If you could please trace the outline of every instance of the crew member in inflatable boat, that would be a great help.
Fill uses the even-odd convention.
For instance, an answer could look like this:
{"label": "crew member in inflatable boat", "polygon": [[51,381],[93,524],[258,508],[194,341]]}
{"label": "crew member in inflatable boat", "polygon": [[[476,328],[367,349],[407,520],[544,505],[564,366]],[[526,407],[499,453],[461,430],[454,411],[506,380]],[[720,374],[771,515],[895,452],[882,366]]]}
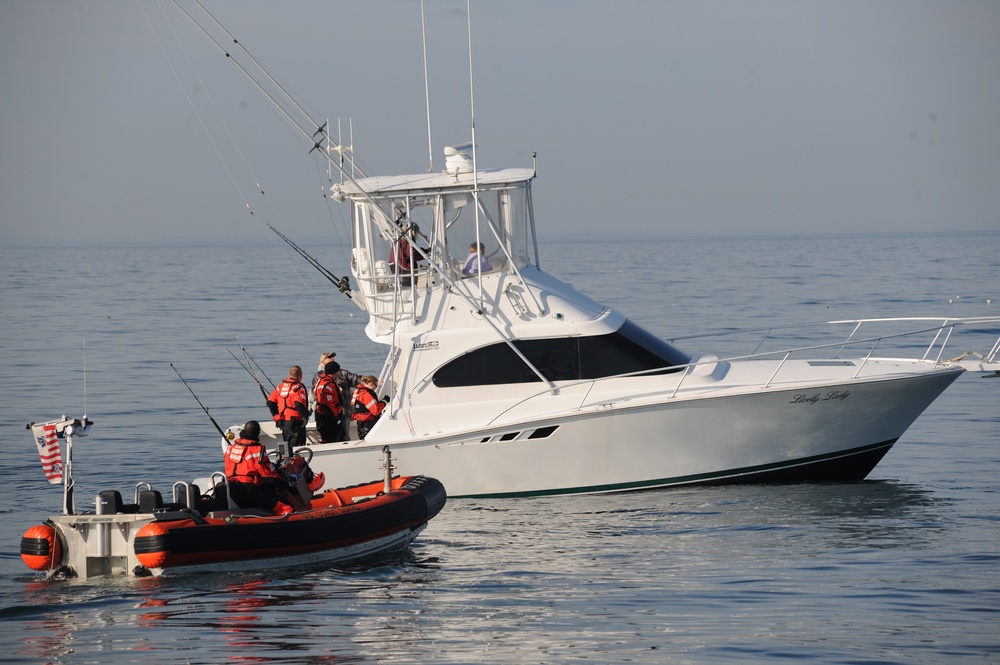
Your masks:
{"label": "crew member in inflatable boat", "polygon": [[352,400],[352,419],[357,422],[359,438],[363,440],[375,424],[385,408],[387,399],[379,400],[375,393],[378,383],[376,376],[369,375],[363,377],[354,392]]}
{"label": "crew member in inflatable boat", "polygon": [[320,443],[340,442],[347,440],[344,431],[342,418],[343,412],[340,396],[340,391],[334,379],[340,370],[340,364],[330,359],[325,365],[315,386],[314,393],[316,405],[316,427],[320,437]]}
{"label": "crew member in inflatable boat", "polygon": [[294,455],[294,447],[304,445],[306,437],[306,421],[309,415],[308,392],[302,381],[302,368],[296,365],[290,368],[289,374],[271,393],[266,402],[275,422],[280,426],[287,449],[280,452],[284,455],[289,456]]}
{"label": "crew member in inflatable boat", "polygon": [[284,501],[278,491],[278,487],[287,487],[287,481],[269,459],[263,446],[260,442],[260,424],[252,419],[246,423],[236,439],[225,454],[225,470],[231,499],[241,508],[258,508],[274,512],[280,515],[294,512],[293,506]]}

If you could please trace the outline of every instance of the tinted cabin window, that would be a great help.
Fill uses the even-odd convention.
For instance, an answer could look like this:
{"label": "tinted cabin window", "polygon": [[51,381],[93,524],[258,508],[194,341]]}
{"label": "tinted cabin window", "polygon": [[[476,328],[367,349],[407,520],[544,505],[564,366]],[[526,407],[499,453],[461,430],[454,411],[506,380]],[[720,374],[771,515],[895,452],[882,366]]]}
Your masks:
{"label": "tinted cabin window", "polygon": [[[518,349],[551,381],[567,381],[599,378],[656,369],[655,374],[677,371],[671,367],[688,363],[690,357],[627,320],[617,332],[602,336],[523,340],[515,342]],[[434,376],[434,384],[439,387],[449,387],[537,382],[539,378],[506,343],[496,344],[475,350],[456,359],[441,368]]]}
{"label": "tinted cabin window", "polygon": [[540,380],[506,343],[500,343],[472,351],[455,359],[440,369],[434,376],[434,383],[439,387],[447,387],[525,383]]}

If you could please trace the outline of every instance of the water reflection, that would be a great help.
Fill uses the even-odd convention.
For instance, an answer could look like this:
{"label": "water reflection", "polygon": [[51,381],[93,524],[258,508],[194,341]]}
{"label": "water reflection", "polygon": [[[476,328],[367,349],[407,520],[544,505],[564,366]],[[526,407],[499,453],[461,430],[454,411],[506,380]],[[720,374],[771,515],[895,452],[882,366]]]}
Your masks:
{"label": "water reflection", "polygon": [[920,546],[938,537],[947,527],[945,514],[951,506],[951,502],[918,485],[880,480],[843,483],[817,483],[782,485],[741,485],[656,491],[636,494],[622,506],[638,515],[631,522],[631,530],[661,530],[675,535],[698,531],[715,533],[737,531],[782,533],[822,538],[832,548],[910,548]]}
{"label": "water reflection", "polygon": [[[933,493],[919,486],[889,481],[860,481],[862,482],[774,487],[748,500],[757,502],[755,513],[765,512],[768,520],[796,526],[826,541],[827,545],[835,549],[871,548],[884,549],[924,547],[946,529],[943,514],[951,505],[948,501],[935,497]],[[767,501],[768,511],[761,510],[760,501]]]}
{"label": "water reflection", "polygon": [[[136,626],[148,637],[143,647],[157,652],[171,647],[155,636],[183,633],[198,629],[201,654],[210,651],[231,662],[351,662],[370,647],[392,642],[398,649],[409,631],[391,614],[371,611],[375,608],[391,608],[401,602],[409,603],[423,570],[434,570],[435,562],[419,560],[408,550],[336,568],[294,568],[250,575],[238,573],[191,576],[164,580],[136,605]],[[407,591],[398,590],[401,570],[412,566],[414,574],[407,579]]]}
{"label": "water reflection", "polygon": [[24,659],[30,659],[37,662],[43,662],[60,661],[73,652],[73,627],[57,617],[52,617],[44,620],[26,622],[25,626],[27,634],[21,641],[22,647],[13,654]]}

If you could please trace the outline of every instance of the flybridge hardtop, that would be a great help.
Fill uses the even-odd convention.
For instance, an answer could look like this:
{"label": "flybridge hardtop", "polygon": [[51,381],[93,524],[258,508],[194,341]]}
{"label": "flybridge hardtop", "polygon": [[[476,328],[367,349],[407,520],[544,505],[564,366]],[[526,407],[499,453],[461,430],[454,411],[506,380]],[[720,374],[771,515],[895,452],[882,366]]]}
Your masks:
{"label": "flybridge hardtop", "polygon": [[532,169],[524,168],[507,168],[505,169],[481,169],[476,173],[461,171],[456,173],[447,171],[409,175],[391,176],[373,176],[346,182],[334,187],[333,191],[352,198],[360,197],[365,194],[374,197],[404,193],[410,195],[431,194],[450,189],[468,190],[472,186],[487,188],[498,185],[530,182],[536,175]]}

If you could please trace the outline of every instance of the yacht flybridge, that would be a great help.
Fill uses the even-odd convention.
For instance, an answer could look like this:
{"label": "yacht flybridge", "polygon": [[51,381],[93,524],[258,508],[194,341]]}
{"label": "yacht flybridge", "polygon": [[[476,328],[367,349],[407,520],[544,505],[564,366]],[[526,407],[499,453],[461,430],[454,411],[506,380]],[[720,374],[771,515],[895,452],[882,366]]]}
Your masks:
{"label": "yacht flybridge", "polygon": [[[332,188],[334,197],[350,206],[353,237],[351,299],[368,314],[367,336],[388,348],[380,393],[390,396],[387,409],[365,440],[321,445],[311,427],[307,446],[314,452],[312,466],[332,479],[363,477],[385,445],[391,447],[402,473],[426,473],[441,480],[451,496],[510,496],[621,491],[689,484],[863,479],[925,408],[965,370],[960,362],[944,360],[944,347],[957,326],[994,327],[1000,319],[914,320],[906,340],[921,339],[915,357],[877,357],[873,351],[902,335],[869,333],[874,326],[901,320],[830,322],[845,332],[832,343],[721,359],[711,356],[695,358],[645,330],[614,309],[599,304],[541,269],[531,197],[533,169],[472,170],[466,154],[452,149],[445,172],[349,180]],[[483,245],[486,260],[480,273],[462,272],[471,245]],[[974,368],[988,372],[998,371],[997,344]],[[419,259],[406,266],[398,258],[409,242]],[[269,448],[277,448],[281,434],[274,426],[266,431]]]}

